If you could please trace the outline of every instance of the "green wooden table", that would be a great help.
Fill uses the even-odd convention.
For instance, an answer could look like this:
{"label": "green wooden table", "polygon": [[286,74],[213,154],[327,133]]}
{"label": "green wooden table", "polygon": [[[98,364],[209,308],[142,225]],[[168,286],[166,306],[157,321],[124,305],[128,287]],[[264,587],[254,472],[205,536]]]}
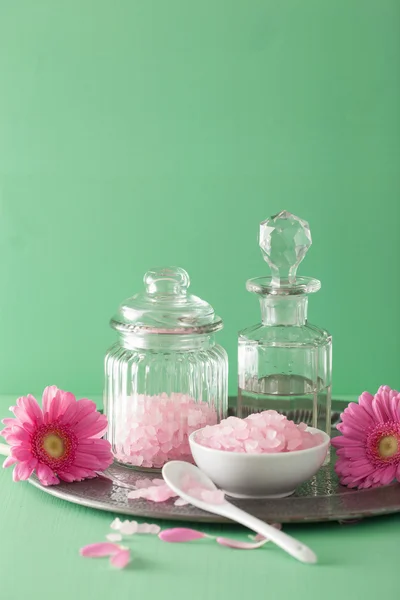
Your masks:
{"label": "green wooden table", "polygon": [[[125,571],[114,571],[105,559],[85,559],[79,556],[79,548],[87,544],[104,540],[114,515],[74,505],[47,495],[26,482],[12,483],[11,470],[0,469],[1,508],[0,519],[0,600],[50,599],[55,600],[119,600],[123,598],[150,600],[158,598],[165,600],[238,600],[254,598],[281,600],[292,598],[323,598],[327,600],[358,598],[367,600],[388,597],[397,598],[400,590],[398,571],[400,548],[400,515],[369,519],[352,525],[326,524],[286,526],[285,530],[313,548],[319,558],[319,564],[312,566],[302,565],[271,544],[255,551],[240,551],[221,547],[211,541],[203,541],[184,544],[169,544],[162,542],[155,536],[136,536],[131,543],[133,560]],[[205,532],[246,540],[248,532],[239,526],[208,526],[192,524]],[[8,416],[8,407],[15,399],[2,396],[0,400],[0,417]],[[176,526],[176,523],[160,522],[161,527]]]}

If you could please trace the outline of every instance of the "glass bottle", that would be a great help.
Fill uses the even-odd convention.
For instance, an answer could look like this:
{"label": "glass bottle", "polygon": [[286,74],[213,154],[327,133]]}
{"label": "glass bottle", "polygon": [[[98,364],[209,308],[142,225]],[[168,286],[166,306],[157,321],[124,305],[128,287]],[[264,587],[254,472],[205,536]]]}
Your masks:
{"label": "glass bottle", "polygon": [[331,364],[332,338],[327,331],[309,324],[307,320],[308,294],[320,290],[320,280],[296,276],[297,269],[312,242],[308,223],[285,210],[260,224],[259,244],[265,260],[271,268],[271,276],[247,280],[246,286],[249,291],[259,295],[261,307],[261,322],[240,332],[238,346],[238,415],[244,417],[252,412],[273,409],[284,414],[296,423],[303,422],[323,430],[330,434],[331,424]]}
{"label": "glass bottle", "polygon": [[162,268],[147,272],[144,277],[145,290],[123,302],[110,324],[118,333],[119,339],[110,349],[105,358],[104,408],[109,421],[108,435],[116,461],[142,469],[160,469],[167,460],[175,459],[192,461],[188,439],[191,432],[208,424],[215,424],[226,416],[228,399],[227,385],[228,363],[226,351],[214,341],[214,333],[222,328],[223,323],[208,303],[187,292],[190,282],[188,274],[182,268]]}

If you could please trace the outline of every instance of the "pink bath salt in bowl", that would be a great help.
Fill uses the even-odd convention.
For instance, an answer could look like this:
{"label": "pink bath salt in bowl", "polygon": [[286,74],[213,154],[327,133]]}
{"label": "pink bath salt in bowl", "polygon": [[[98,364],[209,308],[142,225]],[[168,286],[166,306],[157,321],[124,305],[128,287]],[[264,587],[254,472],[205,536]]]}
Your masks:
{"label": "pink bath salt in bowl", "polygon": [[305,423],[296,424],[285,416],[273,410],[269,410],[259,413],[255,413],[242,420],[236,417],[229,417],[217,425],[207,426],[198,431],[195,438],[197,443],[210,448],[227,451],[254,454],[289,452],[308,449],[320,445],[323,441],[321,434],[309,431]]}
{"label": "pink bath salt in bowl", "polygon": [[275,411],[266,411],[261,413],[253,414],[244,419],[230,417],[222,421],[219,425],[207,426],[191,434],[189,438],[190,446],[194,460],[198,467],[208,475],[215,485],[223,490],[229,495],[240,498],[280,498],[292,494],[298,486],[313,477],[323,464],[328,453],[330,438],[324,431],[310,427],[302,423],[296,424]]}

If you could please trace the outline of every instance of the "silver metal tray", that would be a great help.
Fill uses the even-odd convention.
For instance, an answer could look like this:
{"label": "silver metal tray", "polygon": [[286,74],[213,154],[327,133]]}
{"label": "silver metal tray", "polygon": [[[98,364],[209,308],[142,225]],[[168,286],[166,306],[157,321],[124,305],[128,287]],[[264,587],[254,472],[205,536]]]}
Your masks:
{"label": "silver metal tray", "polygon": [[[286,523],[297,522],[345,521],[386,514],[400,512],[400,484],[393,484],[389,486],[367,490],[350,490],[339,485],[332,463],[321,468],[317,475],[297,489],[294,495],[284,499],[258,500],[231,500],[237,505],[265,521]],[[220,523],[225,522],[223,518],[202,511],[192,506],[174,507],[174,499],[161,503],[155,503],[145,500],[128,500],[127,493],[134,488],[136,480],[145,478],[150,479],[161,475],[140,472],[115,464],[105,472],[104,477],[72,483],[61,483],[57,486],[43,487],[35,476],[30,477],[30,483],[43,491],[60,499],[96,509],[137,517],[182,521]]]}

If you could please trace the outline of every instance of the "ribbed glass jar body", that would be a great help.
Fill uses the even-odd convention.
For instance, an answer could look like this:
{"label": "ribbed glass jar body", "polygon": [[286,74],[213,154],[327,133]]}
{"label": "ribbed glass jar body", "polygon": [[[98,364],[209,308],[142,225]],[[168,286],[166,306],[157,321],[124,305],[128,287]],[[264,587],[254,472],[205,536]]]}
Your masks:
{"label": "ribbed glass jar body", "polygon": [[121,336],[119,341],[110,348],[105,359],[105,373],[104,406],[109,422],[107,437],[111,443],[115,458],[120,463],[142,469],[159,469],[169,460],[192,460],[188,439],[190,433],[206,425],[217,423],[227,415],[228,393],[227,381],[228,371],[228,361],[226,351],[215,343],[213,334],[198,334],[186,335],[128,334]]}

